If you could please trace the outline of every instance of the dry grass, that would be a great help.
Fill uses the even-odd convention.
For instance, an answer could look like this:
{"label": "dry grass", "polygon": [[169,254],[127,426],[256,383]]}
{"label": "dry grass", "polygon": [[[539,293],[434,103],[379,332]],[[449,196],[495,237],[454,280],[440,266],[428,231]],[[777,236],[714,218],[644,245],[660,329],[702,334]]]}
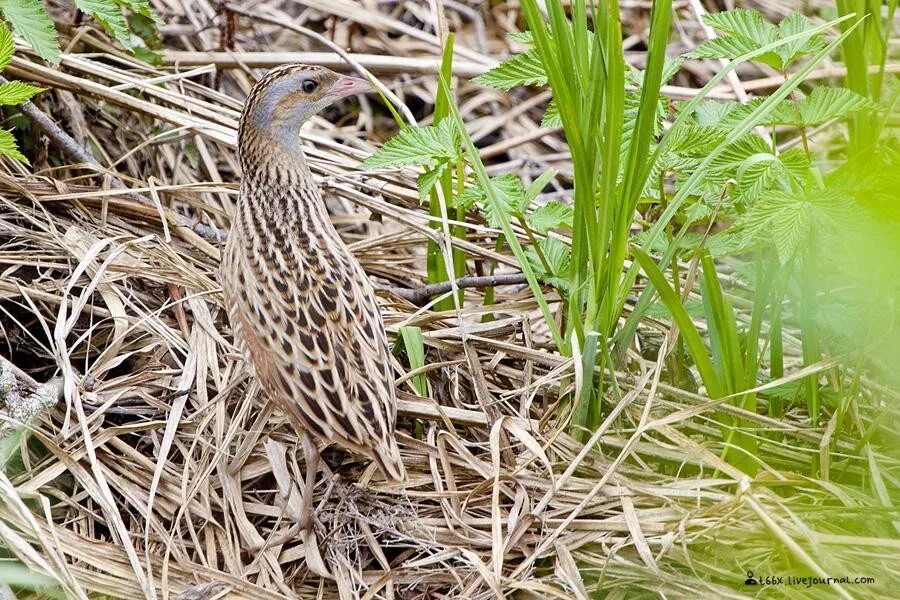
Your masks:
{"label": "dry grass", "polygon": [[[742,564],[794,564],[797,569],[834,576],[878,574],[877,586],[812,588],[820,597],[883,596],[895,579],[896,531],[843,531],[838,517],[883,505],[850,485],[817,481],[781,468],[837,457],[854,480],[882,476],[895,486],[896,460],[868,447],[856,458],[852,442],[821,443],[829,433],[798,420],[784,422],[741,413],[764,429],[781,431],[760,449],[768,466],[753,484],[717,457],[722,440],[710,417],[720,404],[661,382],[662,364],[632,353],[628,372],[614,373],[618,392],[608,399],[605,422],[584,448],[570,437],[554,403],[577,379],[571,360],[554,353],[530,293],[519,286],[498,287],[493,321],[481,322],[480,290],[469,290],[463,311],[437,314],[390,291],[423,286],[425,239],[463,247],[472,262],[497,260],[502,271],[515,272],[514,258],[494,252],[495,232],[472,214],[467,243],[441,236],[417,200],[414,172],[360,173],[357,165],[388,132],[384,113],[364,101],[358,116],[316,118],[304,133],[312,169],[327,193],[336,224],[377,284],[391,339],[401,325],[421,326],[428,352],[429,398],[418,398],[402,361],[395,362],[401,396],[400,444],[411,479],[402,489],[373,482],[374,469],[342,453],[325,454],[330,466],[316,487],[322,557],[335,579],[320,579],[307,571],[306,550],[296,529],[298,439],[283,415],[267,405],[233,349],[216,276],[221,244],[198,234],[194,223],[226,229],[236,194],[235,126],[242,98],[260,71],[254,67],[281,61],[279,53],[329,50],[294,31],[239,16],[234,52],[220,51],[215,3],[155,2],[165,20],[165,67],[152,68],[113,49],[97,31],[80,27],[59,68],[49,68],[21,50],[7,73],[52,87],[39,104],[108,167],[104,172],[68,161],[37,137],[31,140],[36,172],[6,160],[0,168],[0,318],[2,354],[40,383],[60,375],[65,399],[23,438],[19,462],[0,475],[0,537],[13,556],[61,585],[65,597],[296,598],[493,598],[518,593],[523,597],[588,598],[601,581],[608,594],[744,597]],[[256,9],[320,32],[357,55],[421,117],[428,113],[436,82],[430,73],[440,53],[429,2],[312,1],[261,4]],[[568,157],[558,131],[533,138],[540,112],[525,94],[517,102],[461,81],[461,107],[496,172],[515,168],[524,175],[555,166],[564,192]],[[515,27],[515,5],[471,11],[481,3],[444,3],[451,29],[460,32],[458,74],[468,76],[492,64],[504,53],[503,31]],[[679,11],[686,37],[703,35],[687,2]],[[633,2],[634,46],[645,32],[645,3]],[[141,197],[108,188],[112,171]],[[719,91],[722,98],[742,95],[740,79]],[[646,332],[668,330],[665,323],[648,322]],[[411,437],[416,420],[422,425],[422,438]],[[874,424],[862,410],[860,427]]]}

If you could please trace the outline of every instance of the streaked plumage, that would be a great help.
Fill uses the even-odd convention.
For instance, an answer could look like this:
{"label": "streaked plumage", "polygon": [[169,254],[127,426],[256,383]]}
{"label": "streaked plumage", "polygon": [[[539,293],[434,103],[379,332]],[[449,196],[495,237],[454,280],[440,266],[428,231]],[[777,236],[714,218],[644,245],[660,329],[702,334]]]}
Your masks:
{"label": "streaked plumage", "polygon": [[340,97],[364,91],[365,81],[338,75],[321,67],[290,65],[271,70],[253,87],[241,117],[237,148],[243,173],[240,196],[223,258],[222,285],[234,334],[266,393],[287,413],[294,423],[310,434],[371,458],[388,478],[401,481],[406,476],[394,435],[396,404],[389,349],[371,281],[335,231],[300,147],[299,130],[304,120]]}

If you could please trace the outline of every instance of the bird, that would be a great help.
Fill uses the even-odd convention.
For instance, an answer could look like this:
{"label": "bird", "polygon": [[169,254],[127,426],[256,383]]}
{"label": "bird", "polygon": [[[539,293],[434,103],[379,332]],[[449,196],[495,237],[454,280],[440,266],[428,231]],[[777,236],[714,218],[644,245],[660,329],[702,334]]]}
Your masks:
{"label": "bird", "polygon": [[241,174],[239,195],[222,259],[221,278],[224,300],[236,343],[268,398],[280,408],[299,432],[304,446],[308,491],[303,495],[308,503],[319,459],[317,441],[324,446],[333,444],[371,460],[388,481],[403,482],[407,478],[396,437],[396,398],[389,346],[372,282],[333,226],[320,191],[311,174],[300,142],[300,128],[309,118],[341,98],[372,91],[367,80],[339,74],[321,66],[293,64],[272,68],[251,88],[239,120],[237,150]]}

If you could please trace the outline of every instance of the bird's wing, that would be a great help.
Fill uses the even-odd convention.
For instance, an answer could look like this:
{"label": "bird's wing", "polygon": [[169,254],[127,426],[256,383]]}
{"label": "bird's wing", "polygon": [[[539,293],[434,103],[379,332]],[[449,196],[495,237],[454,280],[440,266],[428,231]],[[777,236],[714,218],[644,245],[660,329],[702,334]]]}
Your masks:
{"label": "bird's wing", "polygon": [[[361,267],[342,244],[335,243],[327,252],[307,253],[292,252],[288,246],[271,242],[265,245],[253,240],[254,247],[238,253],[236,273],[223,274],[236,282],[230,305],[234,306],[233,327],[239,330],[247,357],[254,365],[256,374],[267,393],[300,425],[312,433],[373,457],[378,452],[397,454],[393,433],[395,418],[395,398],[388,346],[373,290]],[[322,239],[308,243],[325,243]],[[259,240],[261,236],[244,239]]]}

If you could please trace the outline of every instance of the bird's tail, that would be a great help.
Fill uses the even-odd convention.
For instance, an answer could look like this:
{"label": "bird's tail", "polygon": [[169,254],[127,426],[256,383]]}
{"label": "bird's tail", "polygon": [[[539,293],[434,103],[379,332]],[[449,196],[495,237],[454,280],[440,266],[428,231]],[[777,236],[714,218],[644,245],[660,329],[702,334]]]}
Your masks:
{"label": "bird's tail", "polygon": [[398,444],[392,435],[382,440],[372,452],[372,459],[387,479],[397,482],[404,482],[406,479],[406,471],[401,456]]}

